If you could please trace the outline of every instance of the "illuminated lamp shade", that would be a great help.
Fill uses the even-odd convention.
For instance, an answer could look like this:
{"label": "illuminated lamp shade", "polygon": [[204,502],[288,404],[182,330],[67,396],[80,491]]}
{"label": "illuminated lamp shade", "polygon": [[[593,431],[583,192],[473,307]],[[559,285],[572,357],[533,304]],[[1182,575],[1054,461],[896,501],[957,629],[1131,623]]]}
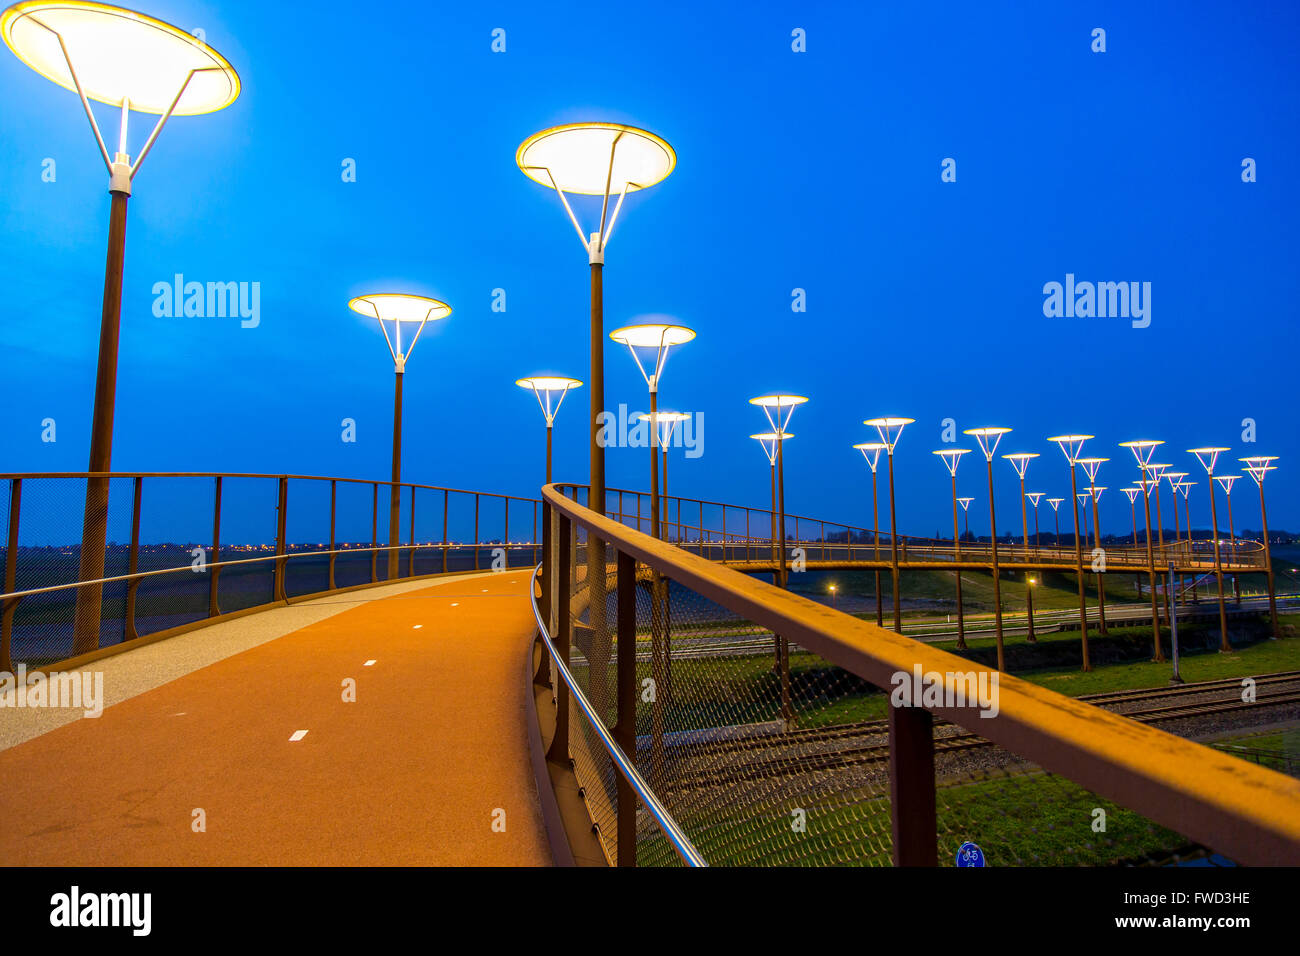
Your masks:
{"label": "illuminated lamp shade", "polygon": [[358,313],[370,317],[379,317],[382,321],[403,322],[426,322],[444,318],[451,314],[452,308],[444,302],[427,297],[403,294],[383,293],[356,297],[349,301],[349,308]]}
{"label": "illuminated lamp shade", "polygon": [[681,326],[665,324],[643,324],[616,329],[610,333],[610,338],[614,341],[632,348],[655,348],[675,346],[689,342],[696,337],[696,333],[691,329]]}
{"label": "illuminated lamp shade", "polygon": [[607,123],[575,123],[543,130],[527,138],[517,149],[516,162],[525,175],[543,185],[573,194],[604,196],[608,187],[610,196],[650,187],[664,180],[674,169],[677,155],[667,142],[653,133],[626,125]]}
{"label": "illuminated lamp shade", "polygon": [[28,0],[9,6],[0,17],[0,35],[15,54],[32,69],[74,93],[77,89],[67,62],[70,58],[87,99],[120,107],[125,99],[138,112],[163,115],[184,86],[172,115],[200,115],[228,107],[239,95],[240,79],[229,62],[209,46],[183,30],[149,16],[105,4],[72,0]]}

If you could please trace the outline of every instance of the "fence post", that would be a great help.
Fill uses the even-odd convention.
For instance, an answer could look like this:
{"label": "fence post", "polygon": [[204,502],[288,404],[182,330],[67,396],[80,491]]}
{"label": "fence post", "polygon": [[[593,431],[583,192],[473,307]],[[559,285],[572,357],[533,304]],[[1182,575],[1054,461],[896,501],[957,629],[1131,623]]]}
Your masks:
{"label": "fence post", "polygon": [[937,866],[937,829],[933,743],[933,719],[930,712],[918,706],[892,706],[889,710],[889,769],[894,866]]}
{"label": "fence post", "polygon": [[328,589],[333,591],[336,587],[335,574],[336,549],[336,500],[337,480],[331,480],[330,485],[331,492],[330,497],[330,518],[328,580]]}
{"label": "fence post", "polygon": [[218,598],[218,580],[220,572],[219,562],[221,506],[222,502],[222,476],[216,476],[215,485],[212,542],[210,566],[209,571],[210,576],[209,599],[209,617],[217,617],[220,613]]}
{"label": "fence post", "polygon": [[[3,589],[4,593],[12,593],[16,588],[16,567],[22,478],[10,479],[10,496],[8,530]],[[18,599],[13,599],[5,602],[0,615],[0,670],[10,673],[14,672],[11,656],[12,622]]]}
{"label": "fence post", "polygon": [[[573,558],[573,547],[571,521],[567,515],[561,514],[558,532],[558,570],[556,574],[558,610],[558,623],[553,639],[558,657],[567,667],[569,660]],[[569,739],[569,693],[567,685],[562,679],[556,679],[556,698],[555,732],[546,758],[568,767],[570,762],[568,747]]]}
{"label": "fence post", "polygon": [[285,581],[285,563],[281,557],[286,553],[286,538],[287,496],[288,480],[287,476],[281,476],[278,480],[276,555],[274,574],[273,600],[280,601],[286,600]]}
{"label": "fence post", "polygon": [[448,544],[449,546],[448,534],[449,491],[444,489],[443,531],[442,540],[442,572],[446,573],[448,569]]}
{"label": "fence post", "polygon": [[506,556],[505,567],[509,569],[509,547],[510,543],[509,538],[509,497],[504,497],[504,529],[503,540]]}
{"label": "fence post", "polygon": [[[636,560],[630,555],[617,551],[617,660],[616,682],[617,722],[613,730],[615,741],[634,767],[636,763]],[[622,867],[636,866],[636,798],[632,787],[623,774],[617,773],[617,866]]]}
{"label": "fence post", "polygon": [[379,486],[377,482],[373,485],[372,522],[372,543],[370,551],[371,559],[371,583],[376,583],[378,579],[377,570],[377,529],[378,495]]}
{"label": "fence post", "polygon": [[408,569],[408,577],[415,577],[415,571],[416,548],[415,527],[415,506],[416,486],[410,485],[410,530],[409,539],[411,547],[409,554]]}
{"label": "fence post", "polygon": [[[139,546],[139,529],[142,493],[142,477],[136,476],[133,482],[132,526],[131,541],[128,558],[128,575],[134,575],[138,570]],[[130,579],[127,584],[126,601],[124,612],[124,640],[132,640],[139,636],[135,623],[136,593],[140,583],[140,579]]]}
{"label": "fence post", "polygon": [[479,539],[480,494],[475,492],[475,502],[474,539],[473,545],[474,555],[474,570],[480,570]]}

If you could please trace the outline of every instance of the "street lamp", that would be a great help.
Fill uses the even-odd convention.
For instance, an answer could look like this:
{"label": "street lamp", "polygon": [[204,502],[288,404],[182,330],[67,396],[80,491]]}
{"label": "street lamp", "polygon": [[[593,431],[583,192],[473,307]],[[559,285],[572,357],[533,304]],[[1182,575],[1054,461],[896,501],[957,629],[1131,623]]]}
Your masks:
{"label": "street lamp", "polygon": [[[1028,547],[1027,522],[1027,510],[1025,488],[1025,476],[1029,462],[1034,458],[1039,457],[1038,453],[1025,453],[1003,454],[1003,458],[1009,461],[1019,477],[1020,485],[1020,497],[1022,508],[1022,525],[1023,545],[1025,549],[1027,559]],[[1028,630],[1027,641],[1036,642],[1033,623],[1033,607],[1032,588],[1026,587],[1026,593],[1028,620]]]}
{"label": "street lamp", "polygon": [[1180,481],[1174,487],[1174,509],[1177,514],[1178,496],[1181,492],[1184,502],[1184,515],[1188,530],[1188,554],[1193,570],[1191,576],[1192,600],[1194,604],[1199,602],[1197,591],[1198,573],[1194,561],[1194,555],[1192,549],[1193,543],[1190,528],[1190,508],[1189,499],[1191,489],[1195,482]]}
{"label": "street lamp", "polygon": [[833,608],[836,607],[836,595],[837,587],[834,583],[829,586],[829,591],[832,598],[832,604]]}
{"label": "street lamp", "polygon": [[[128,200],[135,177],[169,117],[211,113],[230,105],[240,94],[240,80],[229,62],[209,46],[183,30],[148,16],[106,4],[63,0],[28,0],[11,5],[0,16],[0,36],[19,59],[44,77],[78,94],[108,173],[111,205],[89,460],[78,580],[93,581],[104,577],[109,487]],[[99,647],[102,584],[78,589],[74,630],[74,656]],[[91,100],[121,109],[117,150],[111,156],[90,105]],[[128,151],[128,119],[131,111],[159,117],[133,163]]]}
{"label": "street lamp", "polygon": [[[396,548],[399,538],[400,482],[404,367],[426,324],[449,316],[453,310],[446,303],[423,296],[387,293],[356,297],[349,301],[348,307],[359,314],[373,316],[378,322],[394,362],[395,376],[389,535],[388,580],[397,578],[399,556]],[[403,324],[415,324],[416,328],[408,346],[404,347],[402,332]],[[386,323],[393,325],[391,336]]]}
{"label": "street lamp", "polygon": [[[1211,500],[1213,547],[1221,632],[1221,653],[1230,650],[1226,626],[1226,610],[1223,583],[1223,577],[1217,521],[1217,508],[1215,492],[1214,470],[1219,454],[1230,449],[1220,446],[1208,446],[1189,450],[1204,467],[1209,478],[1208,489]],[[1190,542],[1190,518],[1188,518],[1189,544]]]}
{"label": "street lamp", "polygon": [[992,461],[998,445],[1003,435],[1009,433],[1012,429],[1003,427],[983,427],[965,430],[964,434],[976,437],[986,458],[990,504],[991,549],[995,610],[995,630],[997,649],[997,667],[999,671],[1004,670],[1004,660],[997,539]]}
{"label": "street lamp", "polygon": [[[624,327],[609,333],[613,341],[627,346],[649,389],[651,429],[658,439],[657,392],[671,347],[687,343],[696,337],[696,333],[688,328],[674,324],[652,323]],[[658,467],[659,442],[653,439],[650,443],[651,482],[651,536],[660,538],[660,517]],[[642,358],[642,352],[646,353],[646,362]],[[648,362],[652,353],[654,362]]]}
{"label": "street lamp", "polygon": [[[887,447],[884,443],[876,442],[855,444],[853,447],[861,452],[870,469],[872,477],[873,525],[874,552],[872,560],[878,564],[880,560],[879,543],[878,496],[877,470],[880,455]],[[874,584],[877,603],[877,625],[883,627],[883,599],[882,595],[880,569],[876,567]]]}
{"label": "street lamp", "polygon": [[[1075,466],[1082,452],[1084,443],[1095,436],[1076,434],[1065,435],[1051,436],[1047,440],[1056,443],[1066,458],[1069,465],[1071,478],[1071,498],[1074,523],[1074,539],[1076,562],[1076,572],[1082,647],[1083,671],[1091,671],[1089,651],[1082,546],[1080,535],[1077,499],[1077,478]],[[1057,545],[1059,549],[1059,532]]]}
{"label": "street lamp", "polygon": [[[1162,471],[1161,476],[1168,484],[1177,502],[1177,487],[1183,479],[1189,477],[1189,473],[1184,472]],[[1174,510],[1175,522],[1175,544],[1179,543],[1181,539],[1181,523],[1176,506]],[[1192,539],[1190,526],[1187,530],[1189,557],[1192,549],[1191,544]]]}
{"label": "street lamp", "polygon": [[[770,538],[773,564],[778,567],[780,560],[778,553],[778,512],[776,466],[778,458],[777,443],[795,437],[792,433],[787,432],[782,434],[772,432],[750,435],[752,439],[758,440],[770,464],[771,499],[770,522]],[[778,586],[780,583],[780,574],[777,570],[774,575]]]}
{"label": "street lamp", "polygon": [[970,451],[969,449],[948,448],[934,451],[933,454],[940,456],[950,474],[953,503],[952,507],[954,534],[954,554],[958,627],[957,649],[962,649],[966,647],[964,635],[964,613],[962,592],[961,557],[961,546],[958,528],[958,502],[955,476],[961,457]]}
{"label": "street lamp", "polygon": [[963,536],[969,538],[969,507],[975,498],[971,497],[963,497],[957,499],[963,510],[963,523],[964,525]]}
{"label": "street lamp", "polygon": [[[689,413],[666,411],[658,411],[653,414],[642,414],[638,416],[638,421],[650,423],[662,453],[662,476],[660,496],[662,511],[661,529],[663,538],[667,539],[666,526],[669,522],[668,462],[668,450],[671,444],[672,436],[677,424],[688,420],[692,417]],[[679,501],[676,525],[679,542],[681,526]],[[726,543],[724,539],[723,544],[724,561],[726,557]],[[700,543],[701,554],[703,554],[704,543],[702,539]],[[661,428],[656,428],[654,423],[655,419]]]}
{"label": "street lamp", "polygon": [[[1232,553],[1232,562],[1235,568],[1238,558],[1238,553],[1236,544],[1231,501],[1231,493],[1233,485],[1241,476],[1235,474],[1214,476],[1214,481],[1218,482],[1223,486],[1228,507],[1228,516],[1230,532],[1230,546]],[[1234,571],[1233,576],[1234,600],[1240,604],[1239,572]]]}
{"label": "street lamp", "polygon": [[900,577],[896,527],[896,510],[893,461],[895,448],[904,427],[914,422],[911,418],[884,417],[866,420],[863,424],[876,428],[881,443],[885,445],[888,465],[892,577],[894,631],[901,633]]}
{"label": "street lamp", "polygon": [[[1111,459],[1103,457],[1078,458],[1077,463],[1088,476],[1089,482],[1088,493],[1091,503],[1092,515],[1094,560],[1100,548],[1100,532],[1098,506],[1103,489],[1099,490],[1095,483],[1100,466]],[[1098,596],[1099,632],[1103,635],[1107,635],[1107,625],[1105,615],[1105,592],[1103,574],[1099,571],[1096,575]],[[1102,554],[1104,568],[1104,551]]]}
{"label": "street lamp", "polygon": [[[762,408],[774,433],[782,438],[787,437],[788,424],[796,407],[807,402],[807,397],[783,394],[778,393],[749,399],[749,403]],[[779,586],[785,588],[788,582],[785,545],[786,537],[784,500],[783,456],[784,441],[779,439],[775,441],[777,489],[778,493],[780,553],[779,554]]]}
{"label": "street lamp", "polygon": [[1038,556],[1040,542],[1039,529],[1039,504],[1046,493],[1040,492],[1033,492],[1026,495],[1029,499],[1035,510],[1035,545],[1034,552],[1036,559]]}
{"label": "street lamp", "polygon": [[1059,506],[1065,499],[1057,497],[1047,499],[1052,508],[1054,513],[1055,535],[1055,539],[1054,543],[1057,551],[1060,551],[1059,530]]}
{"label": "street lamp", "polygon": [[1145,539],[1148,562],[1149,584],[1151,602],[1154,648],[1154,661],[1163,662],[1164,658],[1160,640],[1159,614],[1157,601],[1155,581],[1155,564],[1151,532],[1151,495],[1153,482],[1158,495],[1159,478],[1152,478],[1150,460],[1157,446],[1162,445],[1164,440],[1135,440],[1127,442],[1119,443],[1119,447],[1128,448],[1133,454],[1142,474],[1139,486],[1144,491],[1145,523]]}
{"label": "street lamp", "polygon": [[572,378],[553,376],[535,376],[518,379],[515,385],[532,390],[537,399],[546,423],[546,453],[545,484],[550,484],[552,480],[552,437],[554,420],[568,391],[581,387],[582,382]]}
{"label": "street lamp", "polygon": [[1135,505],[1136,497],[1143,492],[1140,488],[1124,488],[1122,491],[1130,502],[1131,508],[1132,535],[1133,545],[1136,550],[1137,545]]}
{"label": "street lamp", "polygon": [[1254,479],[1259,489],[1266,576],[1270,607],[1270,614],[1274,640],[1280,636],[1275,599],[1274,582],[1263,484],[1268,472],[1277,469],[1271,462],[1278,460],[1278,456],[1251,456],[1238,459],[1246,463],[1245,471]]}

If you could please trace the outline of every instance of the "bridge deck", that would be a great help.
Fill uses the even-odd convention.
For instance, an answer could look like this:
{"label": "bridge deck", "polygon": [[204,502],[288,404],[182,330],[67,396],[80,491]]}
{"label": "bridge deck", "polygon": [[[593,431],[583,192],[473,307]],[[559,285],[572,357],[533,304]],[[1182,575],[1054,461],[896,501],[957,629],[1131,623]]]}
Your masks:
{"label": "bridge deck", "polygon": [[[106,709],[98,719],[79,719],[0,753],[0,863],[90,865],[249,865],[280,864],[543,865],[551,862],[529,762],[521,672],[534,625],[527,598],[528,574],[518,571],[451,581],[401,595],[373,600],[208,666]],[[342,701],[344,678],[356,678],[356,703]],[[206,813],[206,833],[192,831],[193,811]],[[493,813],[504,809],[505,832],[493,831]]]}

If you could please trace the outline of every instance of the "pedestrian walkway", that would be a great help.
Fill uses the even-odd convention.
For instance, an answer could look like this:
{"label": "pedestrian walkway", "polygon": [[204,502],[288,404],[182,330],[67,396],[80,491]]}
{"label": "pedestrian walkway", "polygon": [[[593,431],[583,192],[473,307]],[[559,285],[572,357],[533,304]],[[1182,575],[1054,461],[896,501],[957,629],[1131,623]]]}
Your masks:
{"label": "pedestrian walkway", "polygon": [[[551,861],[527,748],[525,660],[535,626],[527,592],[530,576],[523,570],[467,577],[368,601],[362,592],[329,598],[364,602],[115,703],[98,718],[74,720],[0,751],[0,863],[10,865],[548,865]],[[167,649],[164,642],[124,655]]]}

